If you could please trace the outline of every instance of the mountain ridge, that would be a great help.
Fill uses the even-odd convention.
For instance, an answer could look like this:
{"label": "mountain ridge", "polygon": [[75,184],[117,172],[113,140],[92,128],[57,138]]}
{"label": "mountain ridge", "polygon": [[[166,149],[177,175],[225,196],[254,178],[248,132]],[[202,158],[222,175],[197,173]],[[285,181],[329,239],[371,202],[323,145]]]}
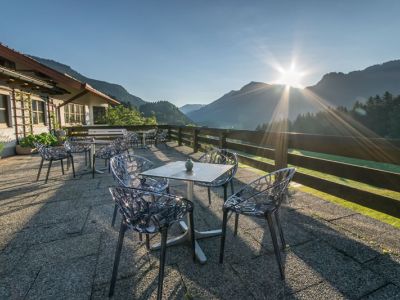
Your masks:
{"label": "mountain ridge", "polygon": [[300,89],[291,87],[287,93],[287,104],[280,101],[285,90],[285,86],[252,81],[239,89],[230,91],[214,101],[198,110],[188,113],[189,117],[200,125],[244,129],[253,129],[262,122],[269,122],[273,116],[275,119],[284,118],[295,119],[298,114],[323,110],[327,106],[344,106],[349,107],[357,101],[365,101],[370,97],[387,91],[393,94],[400,94],[400,60],[394,60],[370,66],[362,70],[348,72],[347,74],[340,72],[331,72],[324,75],[315,85]]}
{"label": "mountain ridge", "polygon": [[131,94],[122,86],[118,84],[114,83],[110,83],[106,81],[90,78],[84,75],[73,69],[69,66],[51,59],[49,59],[28,55],[32,58],[43,64],[60,72],[68,75],[80,81],[85,82],[89,84],[98,90],[108,95],[113,98],[117,99],[125,103],[129,103],[133,106],[138,107],[143,104],[147,102],[139,97]]}

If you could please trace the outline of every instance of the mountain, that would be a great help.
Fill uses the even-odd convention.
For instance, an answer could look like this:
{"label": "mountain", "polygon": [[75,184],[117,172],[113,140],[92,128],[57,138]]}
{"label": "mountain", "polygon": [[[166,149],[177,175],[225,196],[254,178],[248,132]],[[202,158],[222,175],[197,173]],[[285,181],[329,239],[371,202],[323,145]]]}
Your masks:
{"label": "mountain", "polygon": [[196,111],[189,112],[187,116],[200,125],[224,128],[253,129],[259,124],[271,121],[273,115],[275,120],[287,117],[292,120],[302,113],[321,111],[326,105],[334,107],[339,106],[351,107],[358,100],[364,100],[370,97],[387,91],[395,95],[400,94],[400,59],[369,67],[363,70],[346,73],[328,73],[315,85],[302,89],[294,88],[286,89],[281,85],[272,85],[260,82],[251,82],[238,90],[231,91],[220,98]]}
{"label": "mountain", "polygon": [[32,58],[45,65],[62,73],[67,74],[72,77],[80,81],[88,83],[96,89],[104,93],[125,103],[129,103],[133,106],[138,107],[146,102],[142,99],[129,93],[125,88],[120,85],[90,78],[83,75],[73,69],[69,66],[52,60],[38,57],[34,56],[29,56]]}
{"label": "mountain", "polygon": [[202,104],[187,104],[179,108],[179,109],[182,113],[187,114],[194,111],[198,110],[206,105]]}
{"label": "mountain", "polygon": [[[278,112],[277,118],[295,118],[297,114],[315,110],[314,106],[307,97],[303,95],[301,89],[293,88],[287,89],[282,85],[272,85],[260,82],[251,82],[237,91],[231,91],[215,101],[196,111],[188,113],[188,117],[200,125],[223,128],[250,129],[254,129],[260,122],[264,122],[271,119],[275,111]],[[287,95],[288,101],[280,101],[283,94]],[[285,107],[285,103],[290,103],[290,105]],[[278,110],[278,103],[280,103]]]}
{"label": "mountain", "polygon": [[139,107],[140,112],[142,112],[145,117],[149,117],[156,114],[157,122],[158,124],[181,125],[185,125],[193,123],[188,117],[184,114],[174,105],[167,101],[157,101],[159,102],[147,103],[144,104]]}
{"label": "mountain", "polygon": [[86,77],[69,66],[52,60],[33,56],[29,56],[32,58],[47,66],[72,77],[80,81],[85,82],[102,92],[126,104],[129,104],[137,108],[146,116],[150,116],[155,115],[158,123],[161,124],[169,124],[182,125],[193,124],[193,122],[174,105],[168,101],[148,102],[140,98],[129,93],[124,87],[120,85]]}
{"label": "mountain", "polygon": [[372,96],[383,94],[386,91],[396,95],[400,93],[400,60],[396,60],[372,66],[360,71],[354,71],[346,74],[342,73],[329,73],[323,76],[321,80],[315,85],[307,88],[336,106],[340,105],[349,107],[357,100],[365,100]]}

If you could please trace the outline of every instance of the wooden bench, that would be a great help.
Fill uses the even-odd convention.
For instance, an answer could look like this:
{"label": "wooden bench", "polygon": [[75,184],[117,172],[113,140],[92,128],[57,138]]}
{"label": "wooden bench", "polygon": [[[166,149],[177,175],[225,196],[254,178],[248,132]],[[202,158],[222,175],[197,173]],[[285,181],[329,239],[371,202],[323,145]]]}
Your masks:
{"label": "wooden bench", "polygon": [[125,129],[89,129],[88,132],[88,136],[99,137],[113,137],[122,136],[127,134],[127,130]]}

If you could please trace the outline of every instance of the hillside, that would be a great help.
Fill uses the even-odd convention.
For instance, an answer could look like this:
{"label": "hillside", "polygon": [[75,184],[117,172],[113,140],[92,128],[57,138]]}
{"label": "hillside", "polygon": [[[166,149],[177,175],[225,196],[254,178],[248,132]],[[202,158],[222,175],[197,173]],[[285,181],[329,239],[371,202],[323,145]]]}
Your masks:
{"label": "hillside", "polygon": [[187,104],[179,108],[179,109],[182,113],[187,114],[200,109],[201,108],[205,106],[204,104]]}
{"label": "hillside", "polygon": [[157,101],[159,102],[147,103],[144,104],[139,107],[140,112],[142,112],[145,117],[149,117],[155,115],[157,119],[157,123],[160,124],[181,125],[185,125],[189,124],[193,122],[174,105],[167,101]]}
{"label": "hillside", "polygon": [[[254,129],[260,122],[260,120],[266,121],[271,119],[275,110],[278,111],[278,104],[285,90],[285,86],[279,85],[273,85],[257,82],[251,82],[237,91],[231,91],[212,103],[196,111],[189,113],[187,116],[198,124],[213,127],[244,129]],[[289,93],[289,100],[290,106],[285,108],[281,106],[279,110],[281,113],[278,118],[295,118],[298,113],[303,113],[316,110],[319,105],[313,105],[302,93],[301,89],[290,88]]]}
{"label": "hillside", "polygon": [[81,74],[67,65],[57,62],[53,60],[42,58],[34,56],[29,56],[32,58],[47,66],[56,70],[62,73],[68,74],[70,76],[80,81],[85,82],[89,84],[100,91],[114,98],[126,103],[130,103],[132,105],[138,107],[146,102],[142,99],[129,93],[125,88],[120,85],[90,78],[87,77]]}
{"label": "hillside", "polygon": [[349,107],[357,100],[366,100],[368,97],[377,95],[387,91],[393,94],[400,94],[400,60],[395,60],[381,64],[372,66],[360,71],[354,71],[346,74],[342,73],[329,73],[323,76],[321,80],[315,85],[307,88],[336,106],[340,105]]}
{"label": "hillside", "polygon": [[283,94],[285,87],[280,85],[271,85],[259,82],[251,82],[237,91],[231,91],[220,98],[196,111],[189,112],[188,116],[198,124],[213,127],[248,129],[254,129],[258,124],[271,121],[273,114],[277,111],[282,113],[274,119],[286,117],[292,120],[299,114],[307,112],[315,112],[323,109],[316,99],[316,95],[326,100],[330,107],[343,106],[350,107],[358,100],[364,101],[369,97],[388,91],[393,94],[400,94],[400,59],[379,65],[375,65],[360,71],[351,72],[347,74],[341,73],[328,73],[315,85],[304,89],[290,88],[287,105],[283,100],[278,110],[278,104]]}
{"label": "hillside", "polygon": [[184,125],[194,123],[174,105],[167,101],[147,102],[140,98],[129,93],[125,88],[120,85],[107,82],[86,77],[69,66],[52,60],[31,56],[32,58],[49,67],[66,74],[80,81],[88,83],[95,88],[104,93],[120,101],[124,104],[129,104],[132,106],[136,107],[147,116],[155,115],[158,123],[161,124],[168,124]]}

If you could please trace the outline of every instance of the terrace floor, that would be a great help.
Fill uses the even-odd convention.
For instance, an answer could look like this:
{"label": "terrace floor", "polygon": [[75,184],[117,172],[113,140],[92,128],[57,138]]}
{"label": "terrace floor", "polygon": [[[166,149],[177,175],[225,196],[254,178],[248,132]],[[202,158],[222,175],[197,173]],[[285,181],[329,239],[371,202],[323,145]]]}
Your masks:
{"label": "terrace floor", "polygon": [[[239,233],[236,238],[232,236],[233,218],[229,222],[224,265],[218,264],[219,246],[219,237],[199,241],[209,259],[205,265],[192,262],[189,245],[181,245],[168,248],[164,295],[165,299],[388,299],[400,298],[400,231],[388,225],[297,190],[295,183],[290,201],[283,207],[282,220],[287,241],[290,246],[284,253],[286,280],[281,282],[268,231],[265,221],[241,217]],[[63,177],[58,163],[54,163],[48,184],[44,184],[45,171],[40,182],[35,181],[40,158],[35,156],[16,156],[0,160],[0,299],[107,299],[108,290],[119,227],[110,227],[113,205],[107,188],[115,183],[109,174],[96,175],[95,180],[88,174],[73,179],[69,170]],[[124,243],[115,295],[115,299],[146,299],[155,298],[157,290],[158,260],[159,252],[148,252],[136,234],[128,233]],[[212,206],[208,206],[206,189],[196,186],[195,191],[195,225],[198,230],[221,227],[221,190],[214,190]],[[148,150],[135,150],[136,154],[145,156],[158,165],[171,161],[184,159],[191,152],[189,148],[170,144],[170,148],[162,146]],[[259,176],[254,170],[241,166],[235,180],[235,189]],[[185,195],[185,184],[172,182],[171,193]],[[83,170],[83,161],[79,159],[78,173]],[[154,236],[150,243],[156,242],[160,237]],[[176,234],[177,229],[171,229],[171,235]]]}

